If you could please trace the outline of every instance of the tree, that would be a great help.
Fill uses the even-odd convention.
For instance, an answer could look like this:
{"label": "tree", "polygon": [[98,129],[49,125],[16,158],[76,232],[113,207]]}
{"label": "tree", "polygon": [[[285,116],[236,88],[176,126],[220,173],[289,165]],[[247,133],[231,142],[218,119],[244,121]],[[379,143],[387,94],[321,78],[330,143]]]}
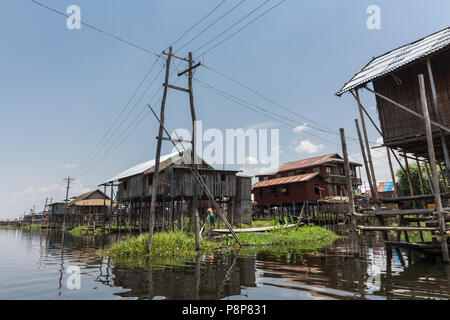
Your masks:
{"label": "tree", "polygon": [[[402,169],[398,169],[396,173],[398,188],[399,186],[399,191],[401,196],[410,196],[410,191],[408,179],[406,175]],[[422,194],[420,185],[420,181],[418,167],[416,164],[410,164],[409,167],[410,167],[411,177],[412,182],[415,195],[420,195]],[[424,183],[425,194],[432,194],[431,189],[429,184],[427,175],[426,173],[425,164],[420,164]],[[444,193],[444,183],[442,179],[442,175],[440,171],[439,167],[437,167],[437,171],[439,176],[440,191]]]}

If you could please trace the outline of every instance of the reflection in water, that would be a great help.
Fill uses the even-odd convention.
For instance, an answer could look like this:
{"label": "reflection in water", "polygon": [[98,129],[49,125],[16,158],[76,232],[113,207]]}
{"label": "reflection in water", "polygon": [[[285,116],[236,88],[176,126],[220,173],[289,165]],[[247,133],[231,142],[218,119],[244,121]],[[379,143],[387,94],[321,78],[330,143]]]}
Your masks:
{"label": "reflection in water", "polygon": [[[120,239],[118,235],[102,237],[90,236],[76,237],[55,232],[31,232],[23,230],[0,230],[0,299],[204,299],[403,299],[407,298],[422,299],[448,299],[450,295],[450,271],[448,266],[424,259],[413,252],[385,249],[377,235],[360,239],[358,243],[347,237],[338,240],[331,246],[313,255],[290,248],[234,251],[198,256],[190,260],[150,260],[143,266],[137,267],[115,264],[107,257],[101,256],[101,249]],[[67,270],[69,266],[79,266],[81,270],[81,290],[69,290],[65,284],[69,276]],[[359,248],[361,254],[355,258],[355,248]]]}

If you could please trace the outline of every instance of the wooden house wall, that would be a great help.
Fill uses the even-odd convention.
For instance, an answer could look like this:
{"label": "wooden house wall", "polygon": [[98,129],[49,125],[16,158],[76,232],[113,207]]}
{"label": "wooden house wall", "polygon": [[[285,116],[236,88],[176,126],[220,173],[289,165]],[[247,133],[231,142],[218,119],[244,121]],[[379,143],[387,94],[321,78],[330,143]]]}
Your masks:
{"label": "wooden house wall", "polygon": [[[191,197],[193,194],[193,188],[197,186],[199,194],[205,196],[196,180],[192,175],[189,169],[169,167],[160,172],[157,193],[159,195],[166,195],[172,197],[182,197],[180,196]],[[234,196],[236,193],[236,175],[232,172],[225,172],[206,170],[199,170],[208,188],[214,197],[218,198]],[[153,178],[152,174],[148,175],[138,175],[121,180],[118,189],[118,199],[123,200],[137,198],[151,196],[151,191]],[[222,176],[226,179],[222,181]],[[126,183],[127,189],[124,188]]]}
{"label": "wooden house wall", "polygon": [[[267,205],[290,204],[297,202],[312,201],[316,201],[320,199],[328,196],[328,190],[327,185],[320,176],[318,176],[306,182],[294,183],[285,186],[289,186],[289,195],[285,195],[280,191],[285,185],[269,186],[270,187],[256,188],[254,190],[254,200],[260,205]],[[324,190],[321,190],[321,196],[315,194],[314,189],[314,185],[318,185]],[[276,188],[276,197],[272,197],[271,189]],[[263,190],[262,198],[260,194],[260,190]]]}
{"label": "wooden house wall", "polygon": [[[401,80],[401,85],[396,83],[394,76],[388,75],[373,82],[375,91],[403,105],[420,114],[423,114],[422,110],[418,78],[418,74],[423,74],[425,78],[428,106],[431,119],[436,121],[431,90],[428,73],[425,59],[421,61],[398,71],[394,73],[395,77]],[[420,136],[424,136],[425,132],[424,121],[421,119],[405,111],[378,97],[376,99],[380,123],[385,143],[391,143],[400,140]],[[448,51],[430,58],[435,83],[438,96],[438,102],[444,126],[450,126],[450,51]],[[438,131],[434,126],[433,130]]]}

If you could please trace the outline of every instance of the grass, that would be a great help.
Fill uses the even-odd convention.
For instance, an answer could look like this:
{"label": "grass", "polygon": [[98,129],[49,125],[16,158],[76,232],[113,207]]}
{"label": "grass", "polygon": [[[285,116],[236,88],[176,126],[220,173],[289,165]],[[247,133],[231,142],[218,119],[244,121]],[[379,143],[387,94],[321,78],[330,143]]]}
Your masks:
{"label": "grass", "polygon": [[[261,234],[257,233],[243,233],[239,234],[239,238],[244,245],[245,246],[301,246],[307,248],[308,246],[316,248],[329,245],[339,237],[331,231],[317,226],[302,226],[304,227],[286,228],[278,227]],[[229,242],[233,240],[229,236],[223,239],[224,241]]]}
{"label": "grass", "polygon": [[[169,233],[154,233],[153,238],[152,249],[149,257],[171,257],[169,256],[186,257],[194,256],[198,253],[195,249],[195,240],[193,236],[179,232],[173,232]],[[113,258],[124,259],[132,257],[148,257],[147,248],[148,233],[143,235],[129,237],[127,240],[114,244],[107,250],[107,254]],[[209,252],[218,250],[223,246],[222,243],[206,240],[201,240],[201,252]]]}
{"label": "grass", "polygon": [[[92,235],[95,233],[91,230],[87,231],[84,229],[87,229],[87,225],[78,225],[71,229],[70,232],[72,236]],[[98,235],[102,235],[102,226],[98,227],[97,226],[95,234]],[[109,228],[108,224],[105,228],[105,235],[108,234],[109,234]]]}
{"label": "grass", "polygon": [[[211,253],[225,249],[234,249],[237,245],[230,236],[226,236],[220,241],[216,241],[201,239],[201,249],[199,252],[195,250],[195,240],[193,236],[185,233],[177,232],[169,233],[154,233],[151,253],[148,254],[146,246],[148,238],[148,234],[130,237],[123,241],[114,244],[104,252],[113,259],[120,263],[126,263],[131,261],[135,264],[140,264],[147,258],[187,258],[194,257],[199,254]],[[285,246],[303,250],[316,250],[331,244],[340,237],[330,231],[317,226],[306,227],[288,228],[277,228],[261,234],[253,233],[243,233],[239,234],[239,238],[245,247],[261,248],[262,247],[281,247]]]}

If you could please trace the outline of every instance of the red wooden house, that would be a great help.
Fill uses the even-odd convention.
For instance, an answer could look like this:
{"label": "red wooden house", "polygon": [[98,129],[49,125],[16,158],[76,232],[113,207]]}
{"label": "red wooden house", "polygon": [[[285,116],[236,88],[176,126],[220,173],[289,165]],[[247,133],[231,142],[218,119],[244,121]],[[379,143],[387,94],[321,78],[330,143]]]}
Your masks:
{"label": "red wooden house", "polygon": [[[321,199],[331,196],[347,196],[347,191],[343,158],[336,153],[326,155],[292,162],[281,165],[278,169],[264,174],[258,175],[259,181],[252,186],[254,197],[255,205],[260,206],[276,206],[286,204],[290,206],[295,206],[305,202],[315,202]],[[352,182],[355,187],[361,184],[361,179],[357,177],[357,168],[362,166],[360,163],[350,162],[350,169],[352,177]]]}

